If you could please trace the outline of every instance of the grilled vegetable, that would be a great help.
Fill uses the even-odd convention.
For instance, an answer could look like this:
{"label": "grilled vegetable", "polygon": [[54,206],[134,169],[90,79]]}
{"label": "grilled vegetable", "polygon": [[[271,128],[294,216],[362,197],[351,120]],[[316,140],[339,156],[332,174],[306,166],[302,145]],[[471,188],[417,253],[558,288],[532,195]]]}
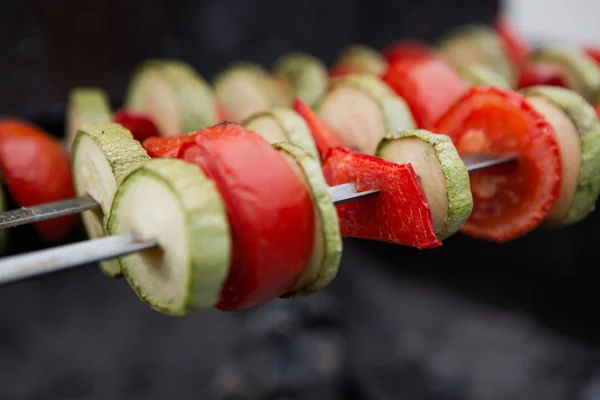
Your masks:
{"label": "grilled vegetable", "polygon": [[316,108],[321,117],[334,129],[338,132],[347,146],[364,153],[374,154],[381,139],[389,132],[401,129],[415,129],[415,123],[407,105],[403,99],[397,95],[382,80],[372,75],[362,74],[340,78],[333,82],[330,90],[319,102]]}
{"label": "grilled vegetable", "polygon": [[195,133],[196,144],[185,148],[182,156],[184,160],[199,165],[216,184],[226,205],[233,239],[233,252],[231,268],[216,308],[226,311],[239,310],[265,303],[290,291],[298,281],[310,259],[314,245],[315,218],[310,190],[279,152],[258,135],[234,123],[222,123]]}
{"label": "grilled vegetable", "polygon": [[325,157],[329,149],[335,147],[343,147],[344,145],[339,134],[335,131],[315,112],[311,109],[309,105],[304,102],[300,99],[296,99],[294,106],[294,110],[303,117],[308,125],[322,161]]}
{"label": "grilled vegetable", "polygon": [[283,93],[269,73],[258,64],[243,62],[239,62],[229,66],[226,70],[217,75],[214,81],[214,88],[218,101],[223,108],[225,113],[231,121],[241,122],[253,114],[267,110],[274,106],[284,106],[289,104],[289,100]]}
{"label": "grilled vegetable", "polygon": [[490,69],[490,68],[480,64],[472,64],[457,68],[457,71],[461,78],[471,85],[476,86],[490,86],[511,89],[510,85],[503,76]]}
{"label": "grilled vegetable", "polygon": [[542,85],[549,86],[553,86],[568,87],[568,85],[564,78],[560,68],[550,64],[533,64],[525,66],[520,75],[517,87],[521,89],[532,86]]}
{"label": "grilled vegetable", "polygon": [[217,303],[229,269],[231,254],[231,240],[225,207],[216,187],[197,166],[174,159],[153,159],[143,164],[124,177],[115,194],[107,226],[108,231],[112,235],[132,232],[142,241],[154,240],[159,244],[159,248],[132,254],[119,259],[124,275],[140,299],[156,310],[169,315],[185,315],[211,308]]}
{"label": "grilled vegetable", "polygon": [[465,166],[451,140],[448,136],[436,134],[423,130],[412,130],[410,131],[400,131],[390,134],[384,138],[379,146],[377,154],[381,158],[401,164],[410,163],[419,179],[430,209],[436,234],[439,240],[443,240],[455,233],[467,220],[473,208],[473,200],[470,188],[469,175]]}
{"label": "grilled vegetable", "polygon": [[310,260],[296,284],[284,297],[291,298],[312,293],[321,289],[328,285],[336,277],[342,254],[342,243],[336,209],[332,202],[327,185],[323,176],[319,160],[297,146],[290,143],[277,143],[273,146],[280,152],[292,167],[296,174],[311,190],[315,221],[314,243]]}
{"label": "grilled vegetable", "polygon": [[[10,118],[0,120],[0,173],[10,195],[20,207],[26,207],[71,198],[74,194],[68,154],[60,143],[47,132],[25,121]],[[43,240],[50,242],[55,242],[64,238],[72,227],[75,220],[75,216],[68,216],[34,223],[34,227]]]}
{"label": "grilled vegetable", "polygon": [[356,202],[343,204],[337,206],[342,236],[353,237],[383,241],[414,247],[421,249],[438,247],[442,244],[436,236],[429,206],[416,174],[411,164],[399,164],[353,151],[340,148],[333,148],[323,164],[323,171],[327,182],[330,186],[347,183],[354,183],[359,191],[379,189],[380,193],[370,198],[366,198]]}
{"label": "grilled vegetable", "polygon": [[136,71],[128,88],[125,108],[135,110],[146,114],[157,126],[162,135],[168,136],[197,130],[215,124],[220,116],[216,99],[210,86],[192,67],[180,61],[168,59],[151,59],[141,64]]}
{"label": "grilled vegetable", "polygon": [[562,184],[560,196],[546,219],[547,224],[561,226],[575,223],[584,219],[593,209],[600,190],[600,123],[593,107],[574,91],[562,88],[537,86],[527,89],[523,92],[530,104],[550,122],[556,132],[562,160]]}
{"label": "grilled vegetable", "polygon": [[317,58],[311,55],[303,53],[292,53],[279,58],[274,64],[273,69],[275,76],[283,82],[288,89],[288,95],[295,98],[298,97],[312,106],[326,91],[329,83],[329,77],[327,69],[324,63]]}
{"label": "grilled vegetable", "polygon": [[121,109],[114,114],[114,122],[118,123],[130,131],[135,139],[141,142],[150,137],[156,137],[161,136],[159,129],[153,121],[145,114],[133,110]]}
{"label": "grilled vegetable", "polygon": [[78,87],[71,90],[69,94],[68,100],[66,120],[66,135],[67,147],[69,150],[79,127],[82,123],[105,122],[110,122],[112,119],[112,113],[109,99],[106,93],[100,88],[88,87]]}
{"label": "grilled vegetable", "polygon": [[412,60],[424,57],[427,58],[436,57],[440,57],[437,51],[427,43],[415,40],[403,40],[391,44],[387,46],[384,49],[382,53],[389,63],[407,59]]}
{"label": "grilled vegetable", "polygon": [[304,119],[293,110],[281,107],[274,107],[269,110],[262,112],[253,115],[242,123],[248,129],[257,133],[270,143],[285,142],[290,142],[295,144],[303,149],[311,155],[318,158],[318,153],[309,128]]}
{"label": "grilled vegetable", "polygon": [[[6,229],[1,229],[0,232],[0,254],[5,252],[7,241],[7,233],[8,233]],[[0,212],[4,212],[5,210],[5,197],[4,190],[1,185],[0,188]]]}
{"label": "grilled vegetable", "polygon": [[502,75],[508,83],[512,86],[516,83],[516,69],[508,55],[505,49],[502,41],[495,31],[486,26],[480,25],[468,25],[456,29],[452,31],[440,42],[439,47],[440,51],[451,63],[456,68],[467,65],[476,64],[484,65]]}
{"label": "grilled vegetable", "polygon": [[533,53],[529,59],[527,65],[549,65],[553,66],[561,71],[563,81],[566,83],[566,86],[576,91],[584,97],[588,102],[593,103],[596,99],[597,92],[600,88],[600,68],[593,58],[589,56],[583,51],[578,49],[564,48],[542,48]]}
{"label": "grilled vegetable", "polygon": [[[100,211],[91,210],[82,213],[83,221],[90,239],[106,236],[105,228],[115,191],[127,173],[144,161],[150,159],[138,141],[134,139],[130,132],[117,123],[94,123],[92,124],[83,124],[80,128],[73,143],[71,159],[75,190],[78,196],[89,195],[102,207]],[[118,260],[108,260],[100,263],[101,270],[110,277],[119,277],[121,270]]]}
{"label": "grilled vegetable", "polygon": [[503,46],[513,65],[518,69],[522,67],[532,50],[532,46],[522,37],[518,33],[507,16],[500,14],[493,23],[493,28],[504,46]]}
{"label": "grilled vegetable", "polygon": [[465,92],[469,86],[453,69],[444,59],[431,57],[423,57],[392,62],[383,79],[395,92],[399,96],[405,100],[409,107],[418,127],[431,130],[436,122]]}
{"label": "grilled vegetable", "polygon": [[547,217],[558,198],[561,189],[562,171],[559,145],[553,128],[543,115],[538,112],[519,94],[508,90],[497,88],[474,87],[438,121],[436,131],[450,135],[460,155],[485,154],[495,156],[517,155],[519,162],[501,165],[469,173],[474,203],[471,217],[460,230],[472,236],[498,242],[505,242],[533,230]]}
{"label": "grilled vegetable", "polygon": [[340,53],[332,69],[334,71],[342,71],[346,74],[372,74],[376,76],[381,76],[387,68],[387,61],[377,50],[365,45],[350,45],[343,49]]}

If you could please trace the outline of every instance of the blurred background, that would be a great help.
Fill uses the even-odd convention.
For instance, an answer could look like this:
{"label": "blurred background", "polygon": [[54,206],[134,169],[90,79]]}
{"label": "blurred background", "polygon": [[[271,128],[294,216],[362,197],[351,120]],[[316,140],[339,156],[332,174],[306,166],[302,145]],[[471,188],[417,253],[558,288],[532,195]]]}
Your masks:
{"label": "blurred background", "polygon": [[[289,400],[293,399],[522,400],[600,400],[600,298],[596,256],[600,233],[600,217],[594,212],[585,221],[561,230],[540,230],[508,244],[495,245],[456,234],[439,249],[425,251],[346,239],[341,274],[327,290],[300,300],[278,300],[258,308],[234,314],[214,311],[181,320],[160,315],[140,303],[124,280],[109,280],[93,265],[1,287],[0,292],[0,399],[168,399]],[[176,57],[188,62],[208,79],[232,61],[251,60],[268,67],[279,55],[296,49],[312,53],[330,64],[345,45],[363,43],[379,48],[397,39],[414,38],[435,41],[451,28],[468,23],[490,23],[501,10],[507,12],[519,30],[532,40],[600,44],[600,27],[594,20],[600,10],[598,1],[566,1],[402,0],[203,0],[105,0],[101,2],[66,0],[3,1],[0,16],[0,114],[23,117],[61,137],[67,92],[74,86],[91,85],[106,88],[116,109],[121,104],[132,70],[146,57]],[[21,252],[40,246],[29,227],[23,227],[11,235],[10,252]],[[82,232],[77,232],[69,240],[83,240]]]}

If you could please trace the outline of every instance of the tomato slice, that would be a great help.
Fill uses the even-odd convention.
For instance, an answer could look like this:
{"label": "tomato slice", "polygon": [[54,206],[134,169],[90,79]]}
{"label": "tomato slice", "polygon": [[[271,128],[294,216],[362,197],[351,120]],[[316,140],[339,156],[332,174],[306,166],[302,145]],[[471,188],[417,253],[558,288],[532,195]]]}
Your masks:
{"label": "tomato slice", "polygon": [[234,123],[222,123],[195,133],[196,144],[185,148],[182,159],[200,165],[205,172],[216,184],[227,207],[233,242],[232,265],[217,308],[226,311],[240,310],[264,303],[284,294],[296,283],[311,256],[314,236],[314,214],[311,194],[308,188],[296,174],[287,162],[272,146],[259,136]]}
{"label": "tomato slice", "polygon": [[178,158],[184,146],[195,143],[195,136],[192,134],[185,134],[166,137],[152,137],[147,139],[142,142],[142,145],[151,158]]}
{"label": "tomato slice", "polygon": [[454,70],[448,63],[440,58],[428,58],[424,58],[402,60],[391,63],[390,67],[383,79],[396,93],[406,101],[414,117],[418,127],[431,130],[434,124],[467,90],[469,86]]}
{"label": "tomato slice", "polygon": [[311,109],[309,105],[297,97],[294,103],[294,110],[301,115],[309,127],[316,145],[318,151],[322,159],[324,159],[329,149],[333,147],[344,146],[341,136],[316,113]]}
{"label": "tomato slice", "polygon": [[532,51],[532,47],[524,38],[519,35],[507,16],[501,15],[494,21],[494,29],[501,39],[508,54],[514,64],[518,68],[524,65],[527,58]]}
{"label": "tomato slice", "polygon": [[150,137],[157,137],[161,136],[160,132],[157,126],[148,115],[138,111],[127,109],[119,109],[114,115],[114,122],[118,123],[130,131],[135,139],[141,142]]}
{"label": "tomato slice", "polygon": [[394,163],[375,157],[344,148],[332,148],[325,159],[323,173],[330,186],[353,182],[359,191],[379,189],[380,193],[369,198],[337,206],[342,236],[384,241],[414,247],[419,249],[440,247],[442,243],[436,237],[431,214],[428,203],[412,165]]}
{"label": "tomato slice", "polygon": [[470,173],[471,185],[474,201],[474,207],[470,218],[461,230],[472,236],[498,242],[504,242],[525,234],[537,227],[549,213],[560,193],[562,177],[561,157],[555,131],[550,123],[540,114],[518,93],[498,88],[473,87],[438,123],[436,131],[450,136],[462,156],[472,154],[483,154],[498,156],[513,154],[518,157],[518,162],[495,167]]}
{"label": "tomato slice", "polygon": [[427,43],[417,40],[402,40],[393,43],[387,46],[383,49],[382,54],[390,63],[392,62],[409,59],[410,60],[422,58],[440,57],[439,53]]}
{"label": "tomato slice", "polygon": [[558,67],[551,65],[537,64],[539,65],[529,65],[524,68],[519,77],[518,88],[521,89],[526,87],[539,85],[558,86],[568,88],[568,84],[564,81],[562,73]]}
{"label": "tomato slice", "polygon": [[[0,122],[0,169],[3,180],[11,196],[19,206],[26,207],[70,198],[75,195],[73,185],[69,159],[68,155],[59,142],[47,132],[27,122],[16,119],[5,119]],[[64,238],[76,220],[76,216],[68,216],[35,223],[34,227],[44,241],[55,242]]]}

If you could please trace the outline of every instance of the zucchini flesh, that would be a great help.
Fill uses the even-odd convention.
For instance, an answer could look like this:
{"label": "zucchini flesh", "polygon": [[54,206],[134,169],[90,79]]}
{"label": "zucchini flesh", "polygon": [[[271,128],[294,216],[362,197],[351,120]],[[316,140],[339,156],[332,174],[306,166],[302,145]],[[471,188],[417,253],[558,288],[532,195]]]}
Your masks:
{"label": "zucchini flesh", "polygon": [[319,102],[316,108],[321,117],[335,130],[341,135],[342,139],[347,146],[361,152],[373,155],[381,139],[389,132],[404,129],[412,129],[416,128],[414,119],[405,101],[393,92],[391,88],[379,78],[369,74],[356,74],[334,80],[329,91]]}
{"label": "zucchini flesh", "polygon": [[449,137],[424,130],[406,130],[393,133],[386,136],[379,145],[377,155],[384,159],[398,163],[410,163],[417,174],[431,211],[435,233],[439,240],[445,239],[457,232],[470,216],[473,206],[473,202],[468,171]]}
{"label": "zucchini flesh", "polygon": [[177,159],[151,159],[126,176],[116,192],[108,223],[108,231],[113,235],[132,232],[141,240],[157,240],[161,249],[144,251],[119,258],[124,275],[139,298],[152,308],[165,314],[178,316],[199,312],[212,307],[217,303],[231,263],[231,239],[226,210],[215,184],[209,180],[199,167]]}
{"label": "zucchini flesh", "polygon": [[297,52],[285,55],[276,61],[273,68],[275,75],[282,78],[287,84],[286,86],[290,88],[288,96],[298,97],[312,106],[327,90],[329,79],[327,68],[323,62],[314,56],[304,53]]}
{"label": "zucchini flesh", "polygon": [[[128,172],[149,158],[146,152],[138,141],[134,139],[131,133],[119,124],[113,123],[91,123],[81,125],[73,143],[71,158],[74,184],[77,196],[89,195],[101,206],[101,210],[92,210],[83,212],[82,217],[86,230],[90,239],[106,236],[106,223],[115,192],[121,181]],[[100,263],[101,270],[110,277],[120,277],[120,266],[118,260],[108,260]]]}
{"label": "zucchini flesh", "polygon": [[68,97],[66,121],[66,133],[67,147],[70,149],[76,134],[81,124],[85,123],[104,122],[110,122],[112,119],[112,113],[110,103],[107,94],[101,88],[87,87],[78,87],[71,90]]}
{"label": "zucchini flesh", "polygon": [[327,286],[337,275],[342,253],[342,243],[337,212],[329,194],[329,188],[325,181],[318,159],[292,143],[275,143],[274,147],[279,151],[310,189],[313,201],[315,220],[315,240],[311,257],[309,262],[296,284],[283,298],[293,298],[310,294]]}
{"label": "zucchini flesh", "polygon": [[384,74],[388,66],[387,60],[374,48],[364,45],[351,45],[343,49],[340,53],[334,67],[354,73],[363,74],[372,74],[376,76],[380,76]]}
{"label": "zucchini flesh", "polygon": [[467,82],[471,85],[476,86],[489,86],[510,89],[511,87],[509,82],[500,74],[488,67],[480,64],[471,64],[462,66],[457,69],[458,74]]}
{"label": "zucchini flesh", "polygon": [[219,118],[218,106],[214,92],[208,83],[191,66],[178,60],[166,59],[150,59],[141,64],[135,72],[127,91],[126,107],[145,113],[157,124],[162,136],[168,136],[196,131],[217,123]]}
{"label": "zucchini flesh", "polygon": [[252,115],[248,119],[243,122],[244,127],[257,133],[271,143],[284,142],[290,142],[298,146],[311,155],[318,158],[318,152],[309,127],[303,118],[293,110],[281,107],[274,107],[269,110]]}

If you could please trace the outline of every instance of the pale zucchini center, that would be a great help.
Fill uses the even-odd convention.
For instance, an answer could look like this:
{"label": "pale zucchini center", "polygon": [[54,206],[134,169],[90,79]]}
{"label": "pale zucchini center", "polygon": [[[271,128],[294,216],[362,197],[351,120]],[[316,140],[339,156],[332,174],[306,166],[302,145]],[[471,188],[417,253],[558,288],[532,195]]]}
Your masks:
{"label": "pale zucchini center", "polygon": [[242,121],[254,114],[267,109],[271,106],[271,102],[266,93],[267,88],[260,88],[258,80],[244,73],[240,72],[238,73],[233,73],[225,78],[218,91],[219,100],[229,115],[235,122]]}
{"label": "pale zucchini center", "polygon": [[384,116],[380,107],[374,99],[359,89],[348,87],[340,87],[331,92],[320,109],[320,113],[323,119],[342,136],[343,142],[348,146],[358,151],[373,155],[381,139],[386,133],[386,125]]}
{"label": "pale zucchini center", "polygon": [[289,141],[283,130],[277,121],[273,117],[269,116],[262,116],[251,120],[246,126],[247,129],[254,131],[270,143],[287,142]]}
{"label": "pale zucchini center", "polygon": [[167,82],[158,72],[149,72],[143,79],[141,83],[141,88],[136,102],[141,111],[145,112],[157,125],[160,131],[162,136],[169,136],[181,133],[178,111],[178,106],[173,88]]}
{"label": "pale zucchini center", "polygon": [[536,109],[539,112],[545,116],[547,120],[554,128],[560,149],[562,168],[562,182],[560,195],[547,218],[550,221],[560,221],[566,217],[573,202],[575,195],[581,167],[582,152],[579,134],[573,123],[565,113],[558,107],[542,96],[533,95],[527,99]]}

